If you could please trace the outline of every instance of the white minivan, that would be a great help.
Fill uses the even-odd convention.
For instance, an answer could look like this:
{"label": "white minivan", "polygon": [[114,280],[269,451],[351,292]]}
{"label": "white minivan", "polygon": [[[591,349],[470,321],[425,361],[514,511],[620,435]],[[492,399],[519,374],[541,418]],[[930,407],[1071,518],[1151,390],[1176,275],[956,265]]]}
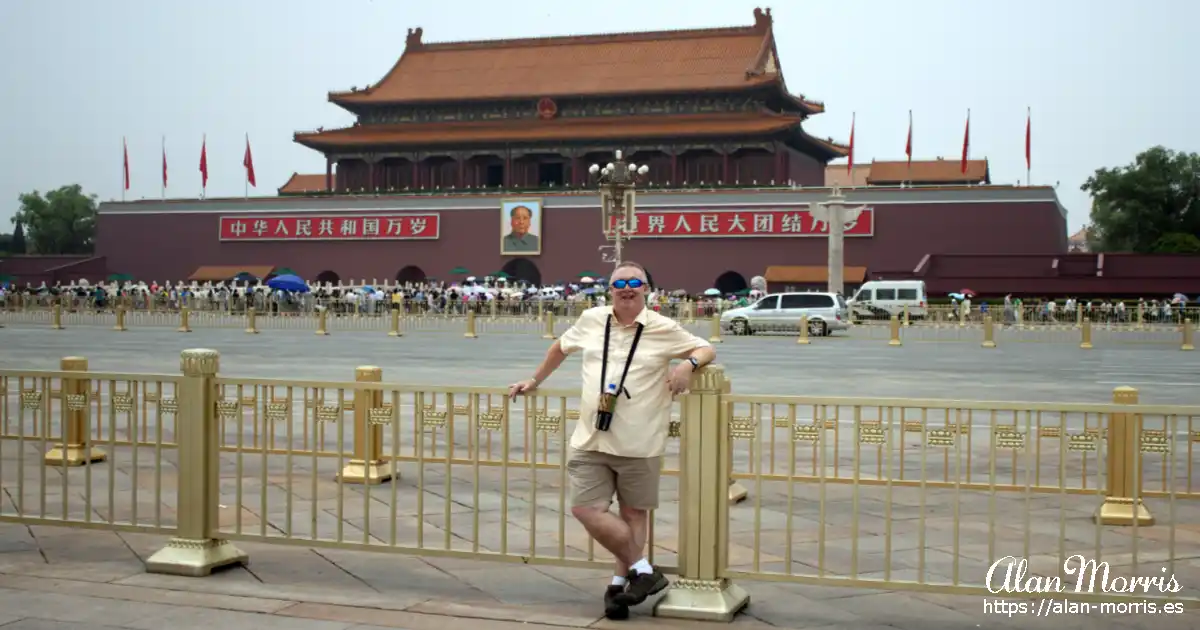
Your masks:
{"label": "white minivan", "polygon": [[927,313],[927,298],[925,282],[918,280],[909,280],[893,281],[879,280],[865,282],[848,302],[852,311],[856,316],[868,319],[886,319],[893,315],[901,315],[907,306],[910,318],[924,318]]}
{"label": "white minivan", "polygon": [[846,304],[842,296],[832,293],[812,292],[808,293],[783,293],[766,295],[757,302],[749,306],[727,310],[720,315],[720,325],[723,330],[739,336],[759,332],[783,332],[794,333],[803,319],[806,318],[810,337],[822,337],[848,328],[849,320]]}

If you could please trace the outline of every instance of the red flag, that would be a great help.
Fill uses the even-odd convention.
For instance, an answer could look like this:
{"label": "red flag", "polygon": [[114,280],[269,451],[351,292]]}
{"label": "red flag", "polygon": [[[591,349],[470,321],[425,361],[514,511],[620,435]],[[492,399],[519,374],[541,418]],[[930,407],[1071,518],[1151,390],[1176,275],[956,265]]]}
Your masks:
{"label": "red flag", "polygon": [[206,136],[202,142],[202,149],[200,158],[199,169],[202,176],[202,187],[206,188],[208,177],[208,169],[206,153]]}
{"label": "red flag", "polygon": [[123,158],[124,190],[129,190],[130,186],[130,174],[127,143],[124,137],[123,139]]}
{"label": "red flag", "polygon": [[912,113],[910,109],[909,116],[910,117],[905,151],[909,168],[911,164],[913,152],[913,134]]}
{"label": "red flag", "polygon": [[969,109],[967,119],[964,136],[961,163],[961,171],[963,174],[967,173],[970,137],[970,111]]}
{"label": "red flag", "polygon": [[168,185],[168,175],[167,156],[165,150],[165,136],[163,140],[162,151],[162,187],[165,189]]}
{"label": "red flag", "polygon": [[1027,123],[1025,137],[1025,154],[1027,165],[1027,170],[1031,169],[1031,108],[1027,112]]}
{"label": "red flag", "polygon": [[855,124],[856,114],[852,114],[852,124],[849,145],[847,169],[847,173],[851,173],[854,165]]}
{"label": "red flag", "polygon": [[250,186],[256,186],[256,181],[251,150],[247,134],[246,143],[246,148],[244,156],[243,164],[246,169],[247,179]]}

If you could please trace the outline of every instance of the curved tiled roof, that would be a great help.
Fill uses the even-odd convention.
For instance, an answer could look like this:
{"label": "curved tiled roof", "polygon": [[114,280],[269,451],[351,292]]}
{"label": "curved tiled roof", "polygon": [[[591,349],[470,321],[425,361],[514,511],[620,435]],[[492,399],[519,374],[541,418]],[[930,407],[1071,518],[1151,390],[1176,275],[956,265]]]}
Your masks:
{"label": "curved tiled roof", "polygon": [[287,182],[277,190],[279,194],[302,194],[302,193],[323,191],[327,190],[326,185],[326,176],[324,173],[318,174],[300,174],[294,172]]}
{"label": "curved tiled roof", "polygon": [[[769,10],[755,9],[755,25],[743,27],[445,43],[422,43],[422,29],[410,30],[404,54],[381,81],[364,89],[329,93],[330,101],[343,105],[403,103],[684,92],[742,89],[774,85],[783,87]],[[796,104],[810,114],[823,112],[823,104],[794,96]]]}
{"label": "curved tiled roof", "polygon": [[762,113],[739,113],[735,114],[702,114],[540,119],[489,121],[458,123],[430,123],[361,125],[345,128],[295,134],[295,142],[317,149],[363,145],[422,146],[449,144],[519,142],[550,140],[592,140],[691,137],[735,136],[770,133],[790,129],[799,125],[803,117]]}

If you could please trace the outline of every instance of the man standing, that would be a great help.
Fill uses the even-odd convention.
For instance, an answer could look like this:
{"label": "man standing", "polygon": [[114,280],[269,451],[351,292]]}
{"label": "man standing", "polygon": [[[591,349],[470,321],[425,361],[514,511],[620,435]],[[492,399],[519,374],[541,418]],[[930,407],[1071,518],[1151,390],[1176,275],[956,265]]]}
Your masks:
{"label": "man standing", "polygon": [[540,253],[540,245],[539,236],[529,233],[532,223],[532,211],[526,205],[516,205],[510,212],[510,233],[502,239],[502,254],[519,253]]}
{"label": "man standing", "polygon": [[[563,336],[554,342],[532,378],[511,385],[510,396],[531,392],[555,371],[569,354],[582,351],[582,390],[579,420],[572,437],[567,468],[572,483],[573,513],[592,537],[616,557],[616,570],[604,597],[607,618],[626,619],[629,606],[636,605],[669,586],[667,578],[644,557],[650,511],[657,508],[662,454],[665,450],[673,397],[685,391],[695,370],[713,361],[716,354],[708,342],[688,332],[677,322],[646,308],[647,276],[642,265],[627,261],[617,266],[610,278],[612,305],[587,309]],[[615,494],[619,504],[619,516],[609,512]],[[672,369],[671,359],[684,359]]]}

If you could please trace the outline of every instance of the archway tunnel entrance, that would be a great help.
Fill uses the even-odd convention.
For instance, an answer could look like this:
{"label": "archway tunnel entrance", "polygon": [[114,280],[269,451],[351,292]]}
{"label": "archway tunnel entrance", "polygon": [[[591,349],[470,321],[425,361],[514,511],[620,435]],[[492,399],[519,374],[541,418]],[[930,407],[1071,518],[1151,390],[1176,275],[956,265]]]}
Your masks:
{"label": "archway tunnel entrance", "polygon": [[400,269],[395,276],[395,280],[399,283],[420,283],[425,281],[427,277],[425,272],[420,267],[413,265],[409,265]]}
{"label": "archway tunnel entrance", "polygon": [[726,271],[717,277],[713,288],[716,288],[724,296],[737,293],[748,288],[747,280],[743,275],[735,271]]}
{"label": "archway tunnel entrance", "polygon": [[340,276],[335,272],[330,270],[326,270],[321,272],[316,276],[315,281],[321,284],[330,283],[336,285],[340,280]]}
{"label": "archway tunnel entrance", "polygon": [[537,286],[541,286],[542,282],[540,271],[535,263],[526,258],[516,258],[506,262],[501,271],[509,275],[511,281],[522,281]]}

